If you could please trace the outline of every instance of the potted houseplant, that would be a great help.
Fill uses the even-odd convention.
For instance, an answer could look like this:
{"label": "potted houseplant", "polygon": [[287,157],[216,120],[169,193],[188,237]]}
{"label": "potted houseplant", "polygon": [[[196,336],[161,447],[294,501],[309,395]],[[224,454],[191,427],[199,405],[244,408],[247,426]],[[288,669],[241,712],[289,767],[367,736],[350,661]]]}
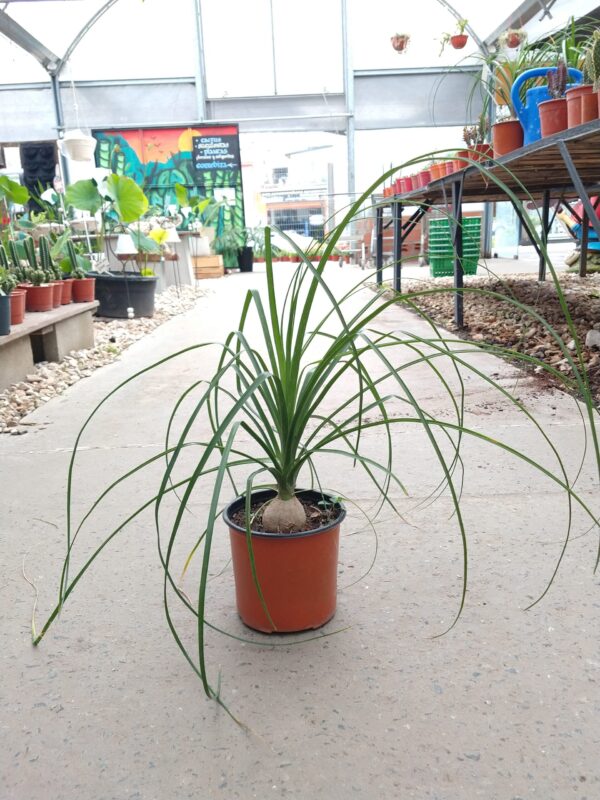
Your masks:
{"label": "potted houseplant", "polygon": [[580,88],[579,99],[574,102],[574,110],[570,111],[569,101],[578,87],[574,87],[566,91],[568,107],[569,128],[578,123],[582,124],[598,118],[599,108],[599,101],[598,92],[600,88],[600,30],[595,30],[588,41],[583,63],[583,84]]}
{"label": "potted houseplant", "polygon": [[[38,645],[85,573],[117,534],[152,506],[163,578],[163,596],[169,627],[186,660],[201,679],[206,695],[225,705],[219,690],[208,677],[204,643],[212,546],[223,510],[231,544],[238,611],[246,625],[267,632],[311,629],[324,624],[335,612],[335,584],[339,527],[346,513],[339,489],[322,486],[321,460],[333,455],[357,467],[381,497],[381,507],[394,508],[394,491],[406,491],[395,471],[393,430],[399,426],[419,427],[442,472],[463,547],[463,581],[458,616],[464,607],[467,585],[467,534],[461,510],[460,478],[454,474],[461,459],[462,440],[472,435],[531,465],[565,492],[569,513],[574,502],[598,525],[597,519],[574,490],[572,480],[540,423],[532,422],[558,458],[556,470],[532,460],[529,455],[467,426],[464,416],[464,394],[457,400],[437,364],[447,362],[452,370],[465,369],[482,378],[532,420],[531,413],[501,384],[482,374],[453,339],[450,345],[423,311],[422,318],[428,329],[422,336],[380,329],[381,315],[400,302],[416,311],[418,295],[359,294],[364,279],[340,298],[331,291],[324,273],[329,257],[370,196],[392,175],[391,170],[359,197],[329,237],[316,266],[288,237],[289,245],[303,259],[284,293],[278,294],[268,228],[265,233],[266,293],[251,289],[245,295],[241,316],[219,347],[214,366],[182,391],[168,420],[163,447],[135,467],[127,466],[100,494],[77,527],[73,521],[72,505],[79,443],[100,408],[143,375],[180,356],[216,347],[214,342],[197,344],[142,368],[108,393],[92,410],[77,437],[68,472],[67,551],[61,576],[58,603],[33,641]],[[137,477],[147,486],[146,470],[163,464],[159,487],[110,532],[74,576],[70,562],[85,522],[112,490],[121,490]],[[186,569],[196,555],[201,562],[195,603],[180,587],[175,575],[174,553],[195,494],[199,489],[207,508],[204,522],[192,519],[197,540],[185,564]],[[431,381],[439,380],[450,396],[451,421],[444,412],[433,416],[411,392],[406,372],[411,365],[431,370]],[[574,325],[565,304],[565,322],[576,343],[576,356],[558,333],[557,340],[585,402],[586,423],[593,432],[595,458],[600,463],[595,412]],[[193,616],[198,646],[192,651],[172,609],[172,598]],[[364,449],[369,433],[380,431],[383,443],[374,452]],[[508,305],[540,321],[536,311],[500,294]],[[222,490],[230,480],[234,498],[223,509]],[[173,500],[166,536],[163,525],[165,505]],[[527,355],[527,361],[560,376],[558,371]],[[197,438],[195,426],[203,416],[206,433]],[[494,348],[493,352],[519,358],[518,352]]]}
{"label": "potted houseplant", "polygon": [[515,118],[511,112],[511,108],[507,106],[502,106],[497,109],[495,122],[492,126],[492,135],[493,157],[497,158],[507,154],[523,146],[524,135],[522,127],[519,121]]}
{"label": "potted houseplant", "polygon": [[395,33],[391,38],[391,42],[392,46],[396,52],[401,53],[405,52],[406,49],[410,40],[410,35],[403,33]]}
{"label": "potted houseplant", "polygon": [[223,257],[223,264],[226,269],[239,268],[238,258],[240,249],[243,247],[246,240],[246,235],[243,228],[230,224],[226,224],[220,234],[216,236],[212,245],[215,253]]}
{"label": "potted houseplant", "polygon": [[238,265],[240,269],[240,272],[251,272],[253,269],[253,264],[254,252],[252,244],[252,229],[247,227],[242,229],[240,237],[241,246],[238,252]]}
{"label": "potted houseplant", "polygon": [[568,124],[567,113],[567,102],[565,96],[568,77],[566,63],[560,58],[555,70],[549,70],[547,74],[548,90],[552,99],[544,101],[539,104],[540,125],[542,138],[549,136],[566,129]]}
{"label": "potted houseplant", "polygon": [[[13,284],[13,288],[8,292],[10,304],[10,326],[20,324],[23,322],[25,312],[26,292],[25,288],[18,288],[19,280],[24,277],[19,270],[16,270],[11,266],[4,244],[0,243],[0,267],[9,275]],[[5,285],[8,286],[8,280]]]}
{"label": "potted houseplant", "polygon": [[464,32],[468,25],[468,20],[460,18],[457,22],[456,32],[452,33],[444,33],[440,39],[441,47],[439,55],[441,56],[447,44],[451,45],[453,49],[457,50],[462,49],[466,46],[468,39],[468,35]]}
{"label": "potted houseplant", "polygon": [[15,288],[17,284],[17,280],[6,266],[0,266],[0,336],[9,335],[11,326],[11,304],[10,297],[11,293]]}
{"label": "potted houseplant", "polygon": [[[107,228],[112,225],[113,232],[130,237],[132,242],[131,262],[135,265],[138,245],[150,252],[160,252],[159,246],[134,227],[148,209],[148,199],[142,190],[131,178],[110,173],[99,185],[94,179],[79,181],[67,187],[65,195],[66,201],[76,209],[94,214],[100,214],[102,239]],[[125,318],[153,315],[157,279],[155,275],[143,275],[136,269],[128,271],[126,262],[123,269],[100,272],[90,271],[88,277],[95,278],[95,296],[99,303],[98,315],[114,318]]]}
{"label": "potted houseplant", "polygon": [[[467,156],[473,160],[478,161],[484,161],[492,156],[493,152],[491,145],[485,142],[489,132],[489,124],[486,113],[485,107],[476,123],[463,127],[463,140],[468,147]],[[461,151],[460,155],[465,151]]]}

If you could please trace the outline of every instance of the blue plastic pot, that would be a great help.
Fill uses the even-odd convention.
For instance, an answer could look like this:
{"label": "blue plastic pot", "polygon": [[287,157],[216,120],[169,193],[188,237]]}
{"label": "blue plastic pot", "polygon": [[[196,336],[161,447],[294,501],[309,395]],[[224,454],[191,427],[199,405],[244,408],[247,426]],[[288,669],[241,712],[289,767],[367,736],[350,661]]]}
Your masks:
{"label": "blue plastic pot", "polygon": [[[542,102],[552,99],[547,86],[534,87],[527,90],[525,104],[521,101],[520,90],[524,82],[535,78],[546,77],[548,72],[555,72],[557,68],[534,68],[526,71],[517,77],[511,89],[511,102],[524,131],[524,146],[541,139],[540,120],[538,105]],[[568,68],[569,77],[574,78],[574,83],[568,84],[567,89],[582,83],[583,77],[582,72],[574,68]]]}

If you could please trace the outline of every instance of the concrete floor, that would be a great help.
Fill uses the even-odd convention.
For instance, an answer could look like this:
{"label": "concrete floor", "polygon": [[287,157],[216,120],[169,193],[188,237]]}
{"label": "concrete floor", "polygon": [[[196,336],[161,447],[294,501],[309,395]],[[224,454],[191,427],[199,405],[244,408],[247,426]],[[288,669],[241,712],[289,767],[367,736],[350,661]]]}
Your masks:
{"label": "concrete floor", "polygon": [[[376,541],[352,506],[341,542],[338,613],[322,632],[343,632],[297,646],[300,636],[270,640],[244,629],[236,615],[226,532],[215,541],[208,617],[211,622],[258,644],[244,643],[209,632],[207,654],[214,682],[220,672],[223,698],[251,731],[245,732],[207,697],[167,631],[162,604],[162,578],[151,515],[140,518],[112,542],[77,588],[38,649],[31,648],[30,626],[33,592],[22,576],[22,568],[39,589],[38,629],[55,603],[64,547],[66,471],[74,435],[94,404],[131,372],[191,342],[220,339],[235,324],[244,288],[264,288],[264,274],[258,273],[205,282],[210,291],[191,312],[164,325],[127,350],[120,361],[97,372],[29,416],[30,434],[0,439],[2,469],[0,619],[2,678],[0,689],[0,799],[5,800],[178,800],[189,798],[405,799],[596,800],[600,795],[600,710],[599,579],[592,572],[599,537],[577,512],[573,538],[550,594],[529,612],[523,609],[542,591],[559,554],[568,512],[562,492],[517,460],[475,440],[465,442],[466,476],[462,506],[469,533],[470,585],[465,613],[451,632],[439,638],[458,608],[461,568],[460,541],[447,497],[421,510],[414,508],[438,484],[438,471],[418,429],[396,430],[396,466],[412,497],[398,500],[405,522],[385,510],[378,525],[378,558],[366,579],[355,582],[370,566]],[[85,437],[77,464],[75,511],[79,515],[112,477],[160,449],[168,412],[184,387],[209,374],[217,356],[204,351],[165,366],[114,398]],[[573,399],[544,389],[502,361],[479,354],[471,360],[527,402],[558,446],[569,469],[575,471],[583,444],[582,424]],[[468,424],[554,466],[547,447],[520,413],[471,376],[466,382]],[[156,490],[156,471],[106,502],[81,535],[76,565],[131,507]],[[375,497],[369,482],[346,461],[337,458],[323,464],[324,483],[369,508]],[[447,399],[422,366],[414,371],[410,385],[430,412],[450,421]],[[208,494],[196,498],[174,561],[180,565],[199,530]],[[409,313],[394,308],[384,313],[377,328],[426,332],[424,325]],[[339,293],[365,275],[360,269],[327,267],[329,283]],[[577,486],[583,496],[598,506],[598,475],[588,458]],[[194,619],[176,610],[175,618],[188,643],[193,640]],[[379,433],[371,438],[366,451],[380,454],[384,441]],[[195,563],[183,585],[193,596]],[[280,266],[284,284],[293,268]]]}

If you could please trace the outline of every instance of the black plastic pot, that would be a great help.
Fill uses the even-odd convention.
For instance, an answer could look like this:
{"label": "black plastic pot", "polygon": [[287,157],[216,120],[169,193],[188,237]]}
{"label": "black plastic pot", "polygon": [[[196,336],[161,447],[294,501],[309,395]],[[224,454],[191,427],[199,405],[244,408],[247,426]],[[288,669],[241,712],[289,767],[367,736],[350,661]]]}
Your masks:
{"label": "black plastic pot", "polygon": [[253,269],[253,247],[245,246],[238,251],[238,262],[239,268],[241,272],[251,272]]}
{"label": "black plastic pot", "polygon": [[0,335],[8,335],[10,332],[10,321],[11,317],[10,304],[10,299],[9,295],[0,295]]}
{"label": "black plastic pot", "polygon": [[89,277],[95,277],[96,281],[95,287],[96,297],[100,304],[97,311],[98,316],[113,318],[129,318],[128,309],[133,308],[133,317],[152,317],[154,313],[155,296],[157,280],[157,276],[143,276],[130,272],[112,272],[108,273],[89,273]]}

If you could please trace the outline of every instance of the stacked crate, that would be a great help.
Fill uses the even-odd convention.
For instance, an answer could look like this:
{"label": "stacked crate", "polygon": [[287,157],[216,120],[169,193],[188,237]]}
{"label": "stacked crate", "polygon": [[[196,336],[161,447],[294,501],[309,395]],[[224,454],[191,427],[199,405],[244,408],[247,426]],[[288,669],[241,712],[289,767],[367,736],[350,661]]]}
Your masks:
{"label": "stacked crate", "polygon": [[[452,276],[454,272],[454,248],[452,242],[452,231],[449,218],[445,217],[429,220],[429,244],[428,257],[432,277]],[[462,232],[463,248],[462,265],[464,274],[471,275],[476,275],[480,251],[481,217],[464,217],[462,221]]]}

